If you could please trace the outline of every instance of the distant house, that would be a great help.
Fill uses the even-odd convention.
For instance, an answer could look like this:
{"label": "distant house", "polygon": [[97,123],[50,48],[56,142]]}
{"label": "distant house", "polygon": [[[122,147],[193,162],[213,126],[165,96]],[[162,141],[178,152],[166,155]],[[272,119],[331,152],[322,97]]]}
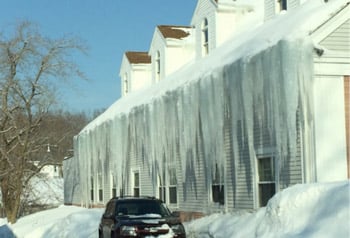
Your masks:
{"label": "distant house", "polygon": [[[143,61],[144,76],[134,74],[137,64],[126,52],[121,67],[121,81],[126,72],[128,85],[132,89],[132,82],[143,82],[149,88],[135,91],[128,97],[123,97],[81,131],[74,139],[74,158],[66,162],[64,175],[69,188],[65,192],[66,203],[87,206],[103,206],[110,197],[125,195],[148,195],[160,197],[173,209],[181,211],[185,218],[216,212],[255,209],[265,205],[275,193],[295,184],[315,182],[344,180],[349,178],[350,144],[349,92],[350,76],[350,3],[345,0],[336,0],[325,2],[300,0],[282,1],[270,0],[250,2],[221,0],[199,0],[190,27],[170,26],[161,25],[156,28],[148,54],[151,61]],[[147,58],[146,53],[142,51],[141,56]]]}

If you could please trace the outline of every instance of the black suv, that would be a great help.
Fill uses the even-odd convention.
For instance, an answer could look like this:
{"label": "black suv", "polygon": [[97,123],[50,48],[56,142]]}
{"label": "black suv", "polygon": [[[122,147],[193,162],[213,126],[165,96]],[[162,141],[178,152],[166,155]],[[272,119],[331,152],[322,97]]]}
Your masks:
{"label": "black suv", "polygon": [[163,237],[186,238],[185,230],[179,219],[178,212],[171,213],[164,202],[153,197],[117,197],[111,199],[107,204],[99,226],[99,238],[125,238],[136,237],[140,238],[145,237]]}

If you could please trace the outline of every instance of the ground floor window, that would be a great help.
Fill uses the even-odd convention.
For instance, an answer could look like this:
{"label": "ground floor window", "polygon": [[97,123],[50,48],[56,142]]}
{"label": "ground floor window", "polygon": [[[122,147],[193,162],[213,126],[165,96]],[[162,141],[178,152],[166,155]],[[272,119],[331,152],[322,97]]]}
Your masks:
{"label": "ground floor window", "polygon": [[114,175],[112,173],[111,175],[111,181],[112,189],[111,187],[112,192],[111,190],[112,194],[112,197],[116,197],[117,196],[117,192],[116,179]]}
{"label": "ground floor window", "polygon": [[226,204],[225,203],[225,200],[224,185],[223,179],[220,173],[220,171],[217,164],[216,163],[215,168],[212,172],[212,200],[214,203],[218,203],[222,205]]}
{"label": "ground floor window", "polygon": [[176,169],[174,168],[170,168],[169,171],[169,203],[172,204],[177,204],[177,184]]}
{"label": "ground floor window", "polygon": [[102,173],[99,173],[98,176],[98,196],[99,202],[103,202],[103,182]]}
{"label": "ground floor window", "polygon": [[90,182],[90,187],[91,185],[90,190],[90,197],[91,201],[94,201],[94,180],[92,176],[91,175]]}
{"label": "ground floor window", "polygon": [[274,161],[272,157],[264,157],[262,158],[258,158],[258,165],[259,185],[258,183],[259,191],[259,204],[261,207],[266,206],[270,198],[275,194],[276,190],[275,178],[274,169]]}
{"label": "ground floor window", "polygon": [[164,182],[160,176],[158,177],[159,191],[159,199],[160,199],[165,202],[166,202],[166,187],[164,183]]}
{"label": "ground floor window", "polygon": [[138,171],[135,171],[134,174],[133,182],[134,184],[133,194],[135,197],[139,197],[140,195],[140,175]]}

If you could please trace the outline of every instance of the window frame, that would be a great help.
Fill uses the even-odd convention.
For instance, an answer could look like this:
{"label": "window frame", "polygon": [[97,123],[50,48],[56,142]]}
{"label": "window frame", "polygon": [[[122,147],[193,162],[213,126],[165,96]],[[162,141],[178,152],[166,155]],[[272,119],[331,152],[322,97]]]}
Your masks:
{"label": "window frame", "polygon": [[160,52],[161,51],[157,50],[155,56],[155,80],[156,82],[160,81],[161,77],[161,59]]}
{"label": "window frame", "polygon": [[207,17],[202,20],[201,27],[201,53],[202,57],[207,56],[209,53],[209,25]]}
{"label": "window frame", "polygon": [[169,204],[173,205],[177,205],[178,203],[177,183],[176,169],[174,166],[170,166],[168,170],[168,175],[169,173],[168,180],[168,188]]}
{"label": "window frame", "polygon": [[93,202],[94,202],[94,197],[95,199],[94,192],[95,192],[94,189],[94,178],[92,175],[90,178],[90,201]]}
{"label": "window frame", "polygon": [[216,162],[215,164],[215,168],[216,169],[212,170],[212,174],[211,197],[211,201],[216,204],[225,205],[225,186],[223,177],[220,173],[220,171]]}
{"label": "window frame", "polygon": [[138,170],[134,170],[132,174],[134,175],[132,175],[133,181],[132,180],[133,188],[133,196],[138,197],[140,197],[141,193],[140,175],[140,171]]}
{"label": "window frame", "polygon": [[288,1],[286,0],[277,0],[275,1],[276,7],[276,11],[277,13],[287,10],[288,6]]}
{"label": "window frame", "polygon": [[[268,200],[276,193],[276,186],[277,182],[276,181],[275,162],[275,158],[272,156],[262,156],[257,158],[257,165],[258,187],[258,203],[259,207],[263,207],[267,205]],[[266,168],[266,163],[262,164],[263,159],[264,160],[269,160],[269,164],[268,167],[270,168]]]}
{"label": "window frame", "polygon": [[117,195],[117,188],[116,179],[113,173],[111,173],[111,191],[112,197],[116,197]]}
{"label": "window frame", "polygon": [[100,173],[102,172],[98,173],[97,179],[98,179],[97,183],[98,189],[98,200],[99,202],[103,202],[103,177],[102,173]]}
{"label": "window frame", "polygon": [[128,73],[125,73],[124,75],[123,82],[124,88],[123,86],[124,95],[128,94],[129,92],[129,80]]}

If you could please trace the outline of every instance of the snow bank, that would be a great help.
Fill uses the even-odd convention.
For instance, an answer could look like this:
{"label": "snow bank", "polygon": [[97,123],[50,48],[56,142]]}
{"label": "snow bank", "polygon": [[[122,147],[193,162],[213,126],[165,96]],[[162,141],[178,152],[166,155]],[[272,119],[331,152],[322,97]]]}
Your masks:
{"label": "snow bank", "polygon": [[10,227],[18,238],[37,238],[72,237],[76,238],[97,237],[98,226],[103,210],[104,209],[89,209],[71,206],[62,206],[58,208],[36,213],[19,219],[15,224],[10,226]]}
{"label": "snow bank", "polygon": [[[269,202],[267,206],[253,213],[243,212],[238,212],[234,214],[214,214],[185,224],[188,238],[216,238],[253,237],[272,238],[323,237],[350,237],[350,180],[332,183],[296,185],[276,194]],[[14,234],[19,238],[63,238],[98,237],[98,225],[104,209],[90,209],[71,206],[62,206],[58,208],[36,213],[22,218],[14,225],[7,224],[6,219],[0,219],[0,237],[13,238]]]}
{"label": "snow bank", "polygon": [[290,238],[295,237],[350,237],[350,181],[319,184],[308,184],[298,185],[288,188],[274,196],[269,202],[267,206],[253,213],[229,214],[215,214],[186,224],[186,228],[189,238],[197,237],[204,238],[208,237],[223,238],[246,237]]}

